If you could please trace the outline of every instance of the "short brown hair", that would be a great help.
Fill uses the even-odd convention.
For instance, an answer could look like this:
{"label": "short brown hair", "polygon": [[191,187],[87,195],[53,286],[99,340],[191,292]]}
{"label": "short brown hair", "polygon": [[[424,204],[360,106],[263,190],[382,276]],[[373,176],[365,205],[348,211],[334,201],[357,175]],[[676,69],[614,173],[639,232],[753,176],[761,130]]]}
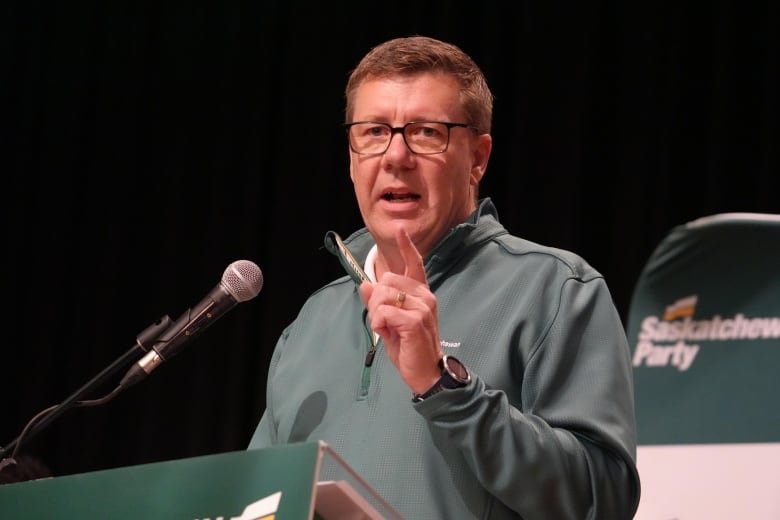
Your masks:
{"label": "short brown hair", "polygon": [[354,106],[355,92],[362,82],[369,78],[385,78],[395,76],[411,76],[427,72],[441,72],[453,77],[460,86],[461,104],[469,123],[478,128],[480,133],[490,133],[492,118],[493,97],[482,71],[472,58],[456,46],[433,38],[421,36],[412,36],[389,40],[371,49],[362,59],[351,73],[345,90],[346,104],[346,122],[351,122]]}

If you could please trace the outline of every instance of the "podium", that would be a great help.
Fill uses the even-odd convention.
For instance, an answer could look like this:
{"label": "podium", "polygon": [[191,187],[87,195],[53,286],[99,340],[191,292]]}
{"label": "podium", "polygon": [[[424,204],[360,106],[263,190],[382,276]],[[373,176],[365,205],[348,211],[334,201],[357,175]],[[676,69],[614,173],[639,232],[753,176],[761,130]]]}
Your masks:
{"label": "podium", "polygon": [[632,348],[638,441],[637,464],[643,490],[635,520],[746,518],[752,520],[777,520],[780,516],[780,476],[780,414],[776,413],[780,384],[777,374],[780,358],[780,215],[753,213],[723,213],[703,217],[674,227],[659,243],[643,267],[632,294],[626,330]]}
{"label": "podium", "polygon": [[260,520],[352,520],[403,519],[399,514],[325,443],[321,441],[293,444],[126,467],[4,485],[0,486],[0,518],[27,519],[109,519]]}

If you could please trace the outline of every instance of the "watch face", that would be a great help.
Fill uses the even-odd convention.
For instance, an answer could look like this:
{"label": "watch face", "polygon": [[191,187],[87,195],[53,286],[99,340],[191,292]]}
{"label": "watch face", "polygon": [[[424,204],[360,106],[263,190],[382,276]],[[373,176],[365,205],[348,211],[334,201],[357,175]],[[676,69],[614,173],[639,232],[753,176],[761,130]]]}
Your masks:
{"label": "watch face", "polygon": [[468,383],[470,380],[470,374],[464,365],[457,359],[451,356],[444,356],[443,361],[445,368],[455,380],[461,383]]}

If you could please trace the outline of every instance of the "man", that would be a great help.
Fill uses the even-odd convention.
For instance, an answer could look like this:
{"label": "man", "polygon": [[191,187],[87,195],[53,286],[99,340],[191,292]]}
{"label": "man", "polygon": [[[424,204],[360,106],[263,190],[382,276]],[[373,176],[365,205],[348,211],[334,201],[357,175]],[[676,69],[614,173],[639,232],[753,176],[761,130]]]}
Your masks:
{"label": "man", "polygon": [[425,37],[394,38],[370,51],[352,73],[346,88],[350,173],[365,226],[344,241],[348,250],[339,250],[338,237],[331,232],[326,243],[352,275],[333,281],[312,295],[278,341],[268,376],[267,407],[249,448],[307,440],[325,440],[406,518],[545,518],[631,519],[639,499],[639,481],[635,466],[635,434],[632,375],[626,338],[603,277],[576,255],[513,237],[501,225],[490,199],[477,202],[477,190],[491,154],[492,95],[478,66],[456,46]]}

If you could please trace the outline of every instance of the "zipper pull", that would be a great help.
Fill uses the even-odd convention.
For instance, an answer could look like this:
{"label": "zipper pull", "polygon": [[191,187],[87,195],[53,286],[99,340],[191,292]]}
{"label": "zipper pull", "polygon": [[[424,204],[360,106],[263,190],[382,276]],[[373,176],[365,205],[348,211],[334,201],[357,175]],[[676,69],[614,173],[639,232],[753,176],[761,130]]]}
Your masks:
{"label": "zipper pull", "polygon": [[366,356],[364,363],[365,367],[369,367],[372,365],[377,349],[377,344],[379,339],[379,335],[372,331],[371,336],[371,342],[372,340],[371,346]]}
{"label": "zipper pull", "polygon": [[365,361],[364,363],[365,367],[369,367],[372,365],[376,352],[376,347],[372,345],[366,356]]}

